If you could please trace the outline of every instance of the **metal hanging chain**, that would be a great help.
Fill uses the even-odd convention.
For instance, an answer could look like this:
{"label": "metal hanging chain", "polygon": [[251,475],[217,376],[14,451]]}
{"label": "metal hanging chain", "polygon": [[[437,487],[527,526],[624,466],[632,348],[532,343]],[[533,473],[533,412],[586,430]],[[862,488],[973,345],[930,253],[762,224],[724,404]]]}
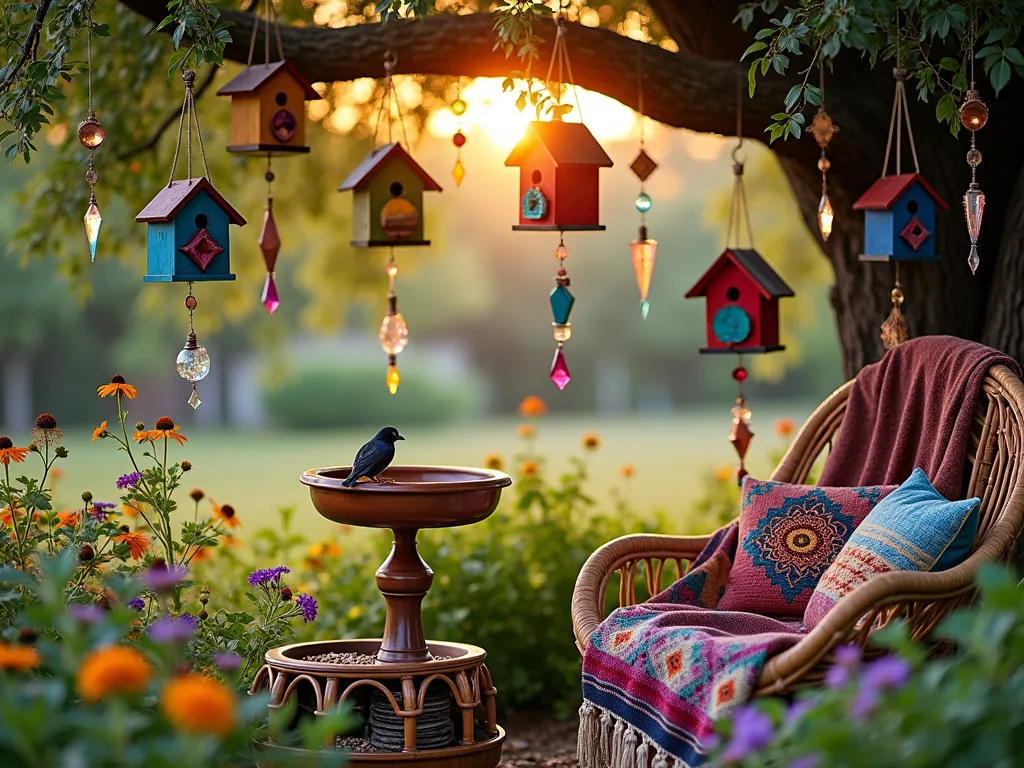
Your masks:
{"label": "metal hanging chain", "polygon": [[[284,60],[282,40],[280,30],[280,26],[276,24],[276,10],[273,4],[273,0],[264,0],[262,19],[264,24],[264,64],[270,64],[270,39],[272,23],[277,45],[279,62]],[[257,14],[250,42],[247,66],[252,66],[256,42],[260,24],[261,16]]]}
{"label": "metal hanging chain", "polygon": [[187,180],[192,178],[191,166],[192,156],[192,125],[194,120],[203,167],[203,175],[210,180],[210,175],[197,112],[195,106],[194,90],[195,72],[191,70],[182,70],[182,76],[186,90],[180,119],[174,156],[168,182],[168,186],[172,185],[181,148],[182,128],[186,127],[186,158]]}
{"label": "metal hanging chain", "polygon": [[[744,159],[741,154],[743,145],[742,120],[742,91],[743,81],[737,78],[737,124],[736,133],[738,140],[737,146],[732,151],[734,179],[733,192],[731,199],[725,246],[730,248],[730,243],[735,243],[738,247],[740,239],[742,225],[745,221],[749,246],[753,250],[754,244],[750,212],[743,183]],[[732,238],[735,232],[735,240]]]}

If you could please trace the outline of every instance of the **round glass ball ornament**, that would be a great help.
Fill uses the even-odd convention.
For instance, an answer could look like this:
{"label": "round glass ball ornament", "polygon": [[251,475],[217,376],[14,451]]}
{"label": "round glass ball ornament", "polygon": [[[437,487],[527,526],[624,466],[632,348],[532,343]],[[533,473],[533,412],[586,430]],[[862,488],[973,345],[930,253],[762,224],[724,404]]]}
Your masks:
{"label": "round glass ball ornament", "polygon": [[463,115],[466,111],[467,107],[464,101],[461,98],[454,101],[451,106],[451,110],[454,115],[459,116]]}
{"label": "round glass ball ornament", "polygon": [[982,128],[986,125],[988,118],[988,110],[986,105],[980,100],[980,96],[978,90],[969,90],[964,101],[959,110],[959,118],[963,126],[969,130],[976,131]]}
{"label": "round glass ball ornament", "polygon": [[104,140],[105,136],[105,132],[102,126],[95,117],[89,116],[78,125],[77,133],[80,143],[86,148],[91,150],[100,146]]}
{"label": "round glass ball ornament", "polygon": [[638,212],[645,213],[651,209],[653,202],[650,196],[642,192],[635,198],[635,205]]}
{"label": "round glass ball ornament", "polygon": [[211,360],[205,347],[197,346],[190,348],[189,344],[179,352],[176,361],[176,365],[179,376],[192,383],[202,380],[209,374],[211,367]]}

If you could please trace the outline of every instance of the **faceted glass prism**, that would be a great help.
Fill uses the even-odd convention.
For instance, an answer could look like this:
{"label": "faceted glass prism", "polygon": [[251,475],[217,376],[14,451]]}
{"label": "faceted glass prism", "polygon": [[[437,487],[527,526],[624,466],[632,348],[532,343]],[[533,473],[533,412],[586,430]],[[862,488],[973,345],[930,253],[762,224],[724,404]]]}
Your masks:
{"label": "faceted glass prism", "polygon": [[658,167],[658,165],[642,148],[630,166],[631,170],[638,179],[642,182],[646,181],[654,172]]}
{"label": "faceted glass prism", "polygon": [[198,408],[201,404],[201,401],[195,389],[193,389],[190,397],[187,402],[194,410]]}
{"label": "faceted glass prism", "polygon": [[640,296],[642,302],[647,302],[656,256],[657,241],[646,239],[631,241],[630,246],[633,264]]}
{"label": "faceted glass prism", "polygon": [[458,159],[453,169],[452,175],[458,188],[465,176],[465,171],[461,159]]}
{"label": "faceted glass prism", "polygon": [[261,298],[261,302],[272,316],[280,304],[275,282],[272,273],[268,273],[266,279]]}
{"label": "faceted glass prism", "polygon": [[397,355],[404,350],[408,342],[408,330],[407,325],[401,313],[385,314],[379,333],[379,338],[382,349],[387,355]]}
{"label": "faceted glass prism", "polygon": [[391,395],[395,395],[397,392],[400,385],[400,376],[397,368],[394,364],[389,365],[386,377],[386,385]]}
{"label": "faceted glass prism", "polygon": [[980,234],[985,203],[985,196],[976,183],[972,183],[963,198],[966,222],[971,242],[975,244]]}
{"label": "faceted glass prism", "polygon": [[557,285],[551,292],[549,296],[550,305],[552,309],[554,322],[558,324],[567,324],[575,299],[566,286],[562,285]]}
{"label": "faceted glass prism", "polygon": [[571,380],[571,375],[567,366],[562,349],[560,346],[555,353],[550,374],[551,381],[557,386],[559,390],[563,390]]}
{"label": "faceted glass prism", "polygon": [[96,204],[93,200],[90,204],[84,217],[84,223],[92,262],[95,261],[98,239],[102,222],[102,217]]}
{"label": "faceted glass prism", "polygon": [[827,193],[823,193],[819,203],[817,216],[819,227],[823,240],[827,241],[832,231],[832,227],[834,219],[834,210],[828,197]]}
{"label": "faceted glass prism", "polygon": [[281,242],[272,207],[272,200],[268,198],[264,214],[263,224],[257,241],[265,262],[268,273],[274,271],[281,246]]}
{"label": "faceted glass prism", "polygon": [[742,462],[748,450],[751,441],[754,435],[750,429],[748,423],[744,420],[736,418],[733,422],[733,426],[728,439],[732,444],[738,456]]}
{"label": "faceted glass prism", "polygon": [[646,299],[641,302],[641,309],[642,319],[646,320],[649,314],[650,304]]}
{"label": "faceted glass prism", "polygon": [[968,265],[974,275],[980,263],[980,258],[975,244],[972,244],[969,252]]}
{"label": "faceted glass prism", "polygon": [[194,383],[204,378],[209,374],[211,367],[211,361],[206,349],[200,346],[195,349],[182,349],[177,356],[176,365],[179,376],[188,381]]}

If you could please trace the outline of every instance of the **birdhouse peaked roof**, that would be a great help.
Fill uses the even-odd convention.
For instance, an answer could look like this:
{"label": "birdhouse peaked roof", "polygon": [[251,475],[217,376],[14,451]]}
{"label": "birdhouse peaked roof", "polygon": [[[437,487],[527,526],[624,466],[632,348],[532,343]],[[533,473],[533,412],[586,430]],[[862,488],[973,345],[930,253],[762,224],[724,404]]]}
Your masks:
{"label": "birdhouse peaked roof", "polygon": [[685,298],[705,296],[708,287],[721,273],[728,264],[733,264],[751,279],[765,298],[794,297],[794,292],[764,259],[754,249],[726,249],[690,290],[685,294]]}
{"label": "birdhouse peaked roof", "polygon": [[217,91],[217,95],[238,95],[254,93],[262,88],[274,75],[283,70],[297,83],[303,88],[305,100],[318,100],[322,98],[290,62],[283,60],[275,62],[248,66],[238,75]]}
{"label": "birdhouse peaked roof", "polygon": [[853,205],[854,210],[889,210],[902,195],[917,181],[923,188],[942,210],[948,210],[948,206],[918,172],[883,177],[876,181]]}
{"label": "birdhouse peaked roof", "polygon": [[521,166],[537,144],[544,148],[556,165],[593,165],[601,167],[611,167],[613,162],[590,131],[584,124],[555,121],[547,122],[535,121],[530,123],[523,137],[505,160],[505,166]]}
{"label": "birdhouse peaked roof", "polygon": [[207,192],[220,208],[228,215],[230,223],[243,226],[247,221],[220,195],[206,176],[192,179],[172,181],[153,198],[137,216],[136,222],[160,223],[168,222],[201,190]]}
{"label": "birdhouse peaked roof", "polygon": [[357,190],[363,187],[387,162],[391,158],[400,159],[422,179],[425,191],[442,191],[441,188],[399,143],[390,143],[374,149],[350,174],[340,186],[338,191]]}

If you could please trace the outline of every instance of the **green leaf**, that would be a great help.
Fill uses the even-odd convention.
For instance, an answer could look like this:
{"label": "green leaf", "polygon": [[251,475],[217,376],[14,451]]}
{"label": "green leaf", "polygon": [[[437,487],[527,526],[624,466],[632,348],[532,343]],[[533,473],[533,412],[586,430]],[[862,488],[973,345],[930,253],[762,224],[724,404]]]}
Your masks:
{"label": "green leaf", "polygon": [[990,80],[997,96],[1002,89],[1008,84],[1011,74],[1011,69],[1008,61],[1002,60],[997,63],[992,69],[990,76]]}
{"label": "green leaf", "polygon": [[1009,47],[1004,52],[1005,58],[1011,63],[1017,65],[1024,65],[1024,55],[1022,55],[1021,51],[1013,47]]}
{"label": "green leaf", "polygon": [[762,41],[756,41],[749,46],[746,50],[741,57],[741,61],[745,59],[749,54],[765,49],[768,47],[766,43]]}

